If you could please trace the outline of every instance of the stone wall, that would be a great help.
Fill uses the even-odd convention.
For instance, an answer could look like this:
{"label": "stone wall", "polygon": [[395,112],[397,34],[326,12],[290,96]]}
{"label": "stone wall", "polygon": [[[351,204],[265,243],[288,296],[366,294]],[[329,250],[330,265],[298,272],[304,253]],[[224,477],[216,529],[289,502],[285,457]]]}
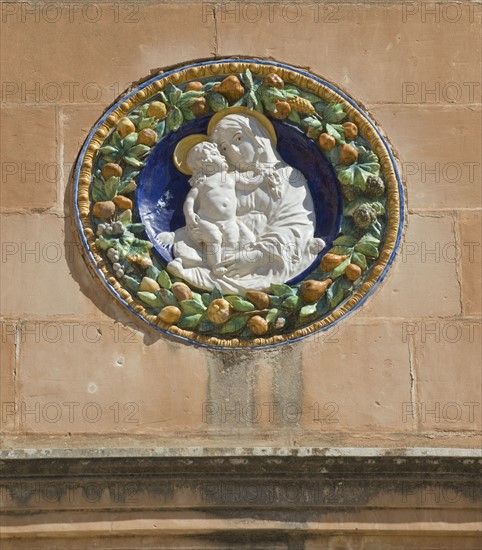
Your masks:
{"label": "stone wall", "polygon": [[[301,453],[324,454],[325,448],[359,448],[359,455],[407,454],[406,448],[431,448],[424,454],[475,458],[481,443],[481,284],[480,2],[304,2],[205,3],[187,0],[180,2],[1,3],[2,64],[1,163],[2,316],[1,385],[3,456],[10,476],[33,475],[19,470],[25,457],[46,458],[43,449],[55,449],[59,459],[71,455],[77,460],[102,447],[105,457],[116,456],[120,447],[170,455],[236,457]],[[181,344],[153,331],[122,310],[94,280],[79,253],[71,225],[72,168],[84,138],[106,107],[130,84],[161,68],[196,59],[232,56],[262,56],[307,68],[349,92],[384,129],[399,157],[409,202],[403,246],[387,280],[366,305],[330,330],[297,343],[263,351],[213,351]],[[299,526],[290,524],[289,506],[276,519],[262,516],[275,531],[295,533],[291,548],[360,548],[341,535],[358,530],[339,510],[332,516],[312,515],[308,504],[305,517],[298,511],[295,519],[325,532],[318,542],[296,539]],[[1,498],[6,510],[3,548],[28,548],[40,525],[17,520],[23,505]],[[459,523],[457,548],[478,548],[478,527],[462,528],[473,520],[473,511],[449,517],[440,511],[425,520],[441,533]],[[217,512],[198,509],[199,535],[225,529]],[[417,504],[412,501],[407,514],[391,515],[390,537],[415,524]],[[110,512],[98,519],[93,505],[88,522],[100,522],[92,531],[101,541]],[[39,498],[37,508],[52,510],[47,525],[56,522],[56,505]],[[196,508],[196,498],[179,491],[184,506]],[[390,508],[389,484],[376,505]],[[413,542],[399,548],[429,548],[433,540]],[[374,534],[378,520],[365,515],[355,521],[371,522]],[[376,542],[363,548],[387,548],[386,543]],[[141,519],[142,500],[133,507]],[[175,537],[185,528],[166,530]],[[58,548],[81,548],[70,542]]]}

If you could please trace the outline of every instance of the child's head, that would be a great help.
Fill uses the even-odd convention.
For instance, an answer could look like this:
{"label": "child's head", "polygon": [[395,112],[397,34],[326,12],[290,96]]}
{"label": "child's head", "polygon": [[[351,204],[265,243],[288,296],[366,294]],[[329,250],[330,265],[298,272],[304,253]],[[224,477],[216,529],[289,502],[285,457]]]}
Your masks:
{"label": "child's head", "polygon": [[193,147],[189,152],[186,159],[188,165],[194,175],[199,175],[201,174],[208,175],[222,171],[225,167],[226,160],[221,154],[216,144],[207,141],[203,141]]}

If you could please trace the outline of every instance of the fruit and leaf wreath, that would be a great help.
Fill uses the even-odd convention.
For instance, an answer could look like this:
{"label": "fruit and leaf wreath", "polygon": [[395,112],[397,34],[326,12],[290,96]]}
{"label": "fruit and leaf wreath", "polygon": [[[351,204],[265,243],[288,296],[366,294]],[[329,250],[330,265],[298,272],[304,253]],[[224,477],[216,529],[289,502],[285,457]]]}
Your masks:
{"label": "fruit and leaf wreath", "polygon": [[[178,87],[172,83],[121,119],[98,151],[94,165],[90,194],[92,203],[92,224],[96,237],[95,245],[104,257],[110,271],[135,300],[139,300],[161,328],[177,327],[217,338],[253,339],[270,337],[298,329],[326,316],[361,284],[378,256],[386,228],[386,191],[378,158],[354,122],[348,120],[342,104],[330,104],[295,85],[288,85],[275,73],[255,79],[248,68],[243,74],[188,82]],[[168,273],[145,236],[144,225],[133,218],[136,182],[153,147],[167,135],[178,130],[186,122],[233,107],[243,106],[298,127],[316,143],[334,168],[342,191],[343,201],[343,216],[339,235],[321,261],[303,280],[293,285],[273,284],[268,291],[250,290],[244,295],[222,295],[218,289],[208,292],[194,288]]]}

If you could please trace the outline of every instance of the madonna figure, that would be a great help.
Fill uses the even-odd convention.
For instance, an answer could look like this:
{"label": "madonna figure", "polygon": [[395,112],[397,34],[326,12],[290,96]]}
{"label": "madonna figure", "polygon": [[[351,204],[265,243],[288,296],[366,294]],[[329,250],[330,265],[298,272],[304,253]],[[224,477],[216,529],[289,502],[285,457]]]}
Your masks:
{"label": "madonna figure", "polygon": [[[167,265],[168,271],[197,287],[210,290],[217,286],[223,293],[243,293],[250,289],[267,290],[271,283],[284,283],[302,272],[310,266],[324,246],[323,240],[314,237],[315,221],[313,201],[305,178],[300,171],[283,161],[276,148],[276,133],[270,121],[260,113],[243,108],[232,108],[214,115],[210,122],[207,136],[191,135],[180,142],[174,153],[174,162],[181,172],[192,175],[190,182],[192,188],[184,205],[186,225],[172,233],[164,232],[157,235],[158,242],[164,245],[173,244],[174,260]],[[200,228],[207,224],[202,215],[219,228],[217,240],[210,240]],[[236,201],[234,221],[230,220],[230,238],[223,238],[227,226],[222,213],[231,210],[234,197]],[[213,146],[211,151],[203,144],[208,140]],[[206,158],[199,156],[201,150],[207,150]],[[203,170],[198,169],[203,162]],[[233,233],[237,242],[233,242]]]}

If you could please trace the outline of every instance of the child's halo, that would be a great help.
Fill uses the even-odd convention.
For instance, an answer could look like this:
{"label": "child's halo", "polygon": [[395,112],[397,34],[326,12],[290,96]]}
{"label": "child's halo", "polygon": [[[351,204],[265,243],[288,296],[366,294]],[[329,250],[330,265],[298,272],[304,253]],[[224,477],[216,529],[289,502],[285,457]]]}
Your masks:
{"label": "child's halo", "polygon": [[195,146],[204,141],[208,141],[209,139],[207,135],[199,134],[192,134],[179,141],[175,148],[173,155],[173,161],[177,169],[182,173],[188,175],[192,175],[192,171],[187,162],[187,157],[190,150]]}

